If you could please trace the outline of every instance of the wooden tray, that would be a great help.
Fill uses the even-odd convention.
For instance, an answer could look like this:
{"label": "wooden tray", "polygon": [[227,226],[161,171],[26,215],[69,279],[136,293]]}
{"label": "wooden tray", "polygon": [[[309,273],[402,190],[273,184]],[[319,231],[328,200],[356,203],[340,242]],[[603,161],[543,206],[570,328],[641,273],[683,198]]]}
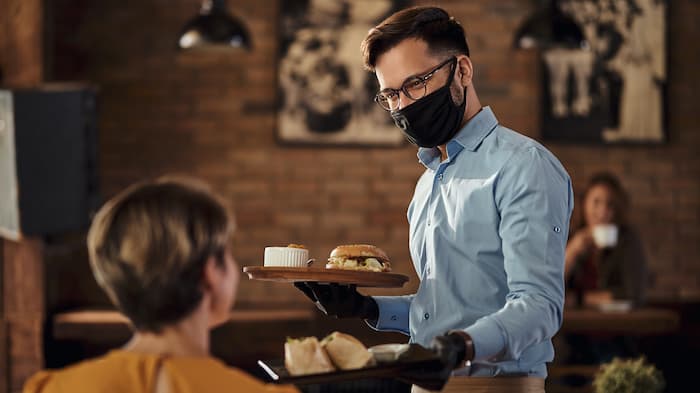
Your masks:
{"label": "wooden tray", "polygon": [[385,272],[374,272],[336,269],[315,268],[301,267],[297,268],[293,267],[276,267],[254,266],[247,266],[242,269],[253,280],[258,280],[282,282],[298,282],[302,281],[326,283],[335,283],[353,285],[364,287],[402,287],[404,283],[410,279],[406,276],[401,274]]}
{"label": "wooden tray", "polygon": [[430,390],[441,390],[450,374],[449,370],[443,373],[444,366],[436,354],[417,344],[410,344],[409,349],[400,356],[398,360],[390,363],[384,363],[359,369],[349,370],[338,370],[330,372],[297,376],[291,376],[284,365],[284,360],[280,359],[265,361],[259,360],[258,364],[270,377],[273,383],[301,385],[318,384],[330,384],[357,380],[370,379],[395,378],[409,383],[413,383]]}

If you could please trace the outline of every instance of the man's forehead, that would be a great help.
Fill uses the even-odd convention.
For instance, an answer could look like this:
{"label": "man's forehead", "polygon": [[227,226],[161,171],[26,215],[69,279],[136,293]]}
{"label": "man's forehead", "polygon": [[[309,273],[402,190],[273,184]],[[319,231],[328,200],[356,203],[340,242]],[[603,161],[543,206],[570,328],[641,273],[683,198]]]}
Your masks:
{"label": "man's forehead", "polygon": [[376,76],[381,88],[391,87],[395,88],[399,88],[405,79],[411,76],[425,72],[436,65],[436,59],[429,54],[427,45],[423,40],[408,39],[403,41],[378,57],[375,69]]}

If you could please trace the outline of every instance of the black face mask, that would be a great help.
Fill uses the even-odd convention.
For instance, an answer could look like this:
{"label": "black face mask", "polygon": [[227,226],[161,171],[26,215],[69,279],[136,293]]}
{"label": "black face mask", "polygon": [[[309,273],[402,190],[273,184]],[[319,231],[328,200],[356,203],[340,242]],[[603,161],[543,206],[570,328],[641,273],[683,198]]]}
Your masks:
{"label": "black face mask", "polygon": [[450,88],[454,75],[454,70],[446,84],[442,87],[402,109],[390,112],[397,127],[401,129],[407,140],[417,146],[430,148],[445,144],[460,130],[466,106],[467,88],[464,88],[464,100],[459,106],[453,102]]}

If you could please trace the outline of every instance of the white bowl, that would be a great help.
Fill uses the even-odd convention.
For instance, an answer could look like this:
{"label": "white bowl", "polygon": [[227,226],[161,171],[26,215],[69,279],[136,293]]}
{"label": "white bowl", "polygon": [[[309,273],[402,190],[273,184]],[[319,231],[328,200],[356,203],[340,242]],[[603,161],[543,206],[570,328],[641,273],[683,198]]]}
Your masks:
{"label": "white bowl", "polygon": [[266,247],[264,254],[264,266],[298,267],[306,267],[309,259],[309,252],[307,249],[288,247]]}
{"label": "white bowl", "polygon": [[393,362],[397,360],[401,354],[409,348],[409,344],[382,344],[367,348],[372,355],[377,363],[386,363]]}

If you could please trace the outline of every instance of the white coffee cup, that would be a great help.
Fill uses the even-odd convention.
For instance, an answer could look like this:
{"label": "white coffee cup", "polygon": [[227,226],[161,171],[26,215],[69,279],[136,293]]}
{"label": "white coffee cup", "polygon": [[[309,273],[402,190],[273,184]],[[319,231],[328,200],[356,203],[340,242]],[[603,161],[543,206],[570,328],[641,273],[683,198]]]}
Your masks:
{"label": "white coffee cup", "polygon": [[598,248],[608,248],[616,246],[618,241],[618,227],[613,224],[601,224],[593,227],[592,234],[594,242]]}

